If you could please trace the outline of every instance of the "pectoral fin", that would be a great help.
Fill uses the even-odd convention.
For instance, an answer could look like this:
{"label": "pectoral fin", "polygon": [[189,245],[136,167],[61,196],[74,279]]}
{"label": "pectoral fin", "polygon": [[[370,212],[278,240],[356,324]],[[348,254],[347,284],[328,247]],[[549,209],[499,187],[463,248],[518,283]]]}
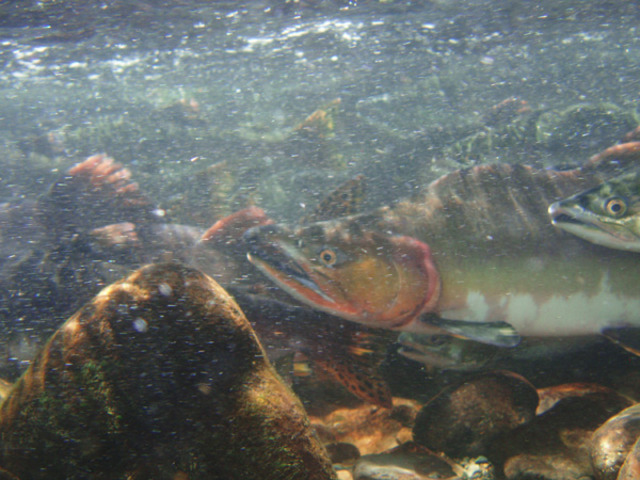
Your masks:
{"label": "pectoral fin", "polygon": [[457,337],[500,347],[514,347],[518,345],[520,341],[520,335],[513,326],[506,322],[478,322],[458,320],[450,320],[431,313],[420,318],[420,324],[432,332],[435,330]]}

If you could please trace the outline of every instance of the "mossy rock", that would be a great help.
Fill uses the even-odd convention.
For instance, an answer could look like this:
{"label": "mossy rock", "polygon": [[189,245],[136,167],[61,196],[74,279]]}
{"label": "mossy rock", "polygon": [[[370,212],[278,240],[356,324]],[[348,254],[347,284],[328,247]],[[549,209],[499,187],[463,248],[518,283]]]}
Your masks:
{"label": "mossy rock", "polygon": [[67,478],[242,479],[328,479],[335,478],[329,460],[312,431],[301,403],[277,375],[240,308],[214,280],[198,271],[175,264],[149,265],[108,287],[72,317],[52,337],[0,407],[0,466],[21,479]]}

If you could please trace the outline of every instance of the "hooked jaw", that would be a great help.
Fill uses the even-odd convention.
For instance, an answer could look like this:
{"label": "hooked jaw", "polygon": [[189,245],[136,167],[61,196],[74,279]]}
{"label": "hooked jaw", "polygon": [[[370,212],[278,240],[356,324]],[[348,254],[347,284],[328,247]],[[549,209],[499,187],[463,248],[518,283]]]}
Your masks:
{"label": "hooked jaw", "polygon": [[613,249],[631,251],[640,251],[640,238],[633,233],[627,225],[615,219],[608,219],[604,221],[596,215],[575,206],[567,205],[565,201],[559,201],[550,205],[548,211],[552,224],[556,227],[592,243]]}
{"label": "hooked jaw", "polygon": [[315,256],[298,248],[298,239],[285,227],[272,225],[248,230],[243,237],[249,249],[248,259],[273,281],[290,294],[301,301],[333,315],[370,326],[391,329],[402,329],[423,313],[434,310],[439,298],[440,280],[427,245],[411,237],[372,235],[347,239],[338,247],[347,259],[343,264],[333,266],[319,265],[317,259],[308,257]]}
{"label": "hooked jaw", "polygon": [[[289,237],[293,235],[286,227],[275,225],[266,225],[268,226],[251,228],[244,234],[243,238],[249,249],[247,256],[248,260],[281,288],[295,298],[305,303],[310,303],[327,312],[333,313],[340,308],[336,301],[324,292],[322,288],[313,280],[309,266],[295,249],[286,242],[281,242],[276,239]],[[343,316],[349,319],[358,315],[355,310],[345,309]]]}

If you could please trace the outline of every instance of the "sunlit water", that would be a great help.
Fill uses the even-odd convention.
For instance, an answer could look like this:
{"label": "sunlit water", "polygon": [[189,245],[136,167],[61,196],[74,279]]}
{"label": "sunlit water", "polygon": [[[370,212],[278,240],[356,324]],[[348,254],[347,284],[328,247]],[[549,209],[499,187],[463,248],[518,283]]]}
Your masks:
{"label": "sunlit water", "polygon": [[[575,166],[617,141],[639,123],[640,61],[640,10],[631,2],[522,2],[460,1],[413,2],[269,1],[240,3],[180,2],[170,8],[151,1],[127,2],[30,2],[0,10],[0,136],[1,140],[0,199],[4,213],[32,204],[72,165],[95,153],[105,152],[130,169],[135,179],[169,221],[207,228],[222,217],[249,205],[260,205],[276,220],[294,222],[312,210],[326,194],[343,181],[363,173],[368,185],[364,208],[380,206],[408,196],[446,172],[483,163],[524,163],[546,168]],[[32,232],[27,216],[22,225],[14,219],[0,227],[0,282],[13,282],[15,263],[35,269],[47,254],[46,234]],[[54,323],[24,325],[14,308],[15,297],[4,296],[0,311],[3,333],[16,341],[6,355],[12,356],[10,375],[23,369],[38,346],[28,341],[52,330],[69,312],[53,309]],[[22,287],[6,287],[40,297],[41,317],[50,313],[47,302],[60,301],[47,288],[48,280],[26,278]],[[510,97],[527,106],[525,111],[494,117],[491,108]],[[300,127],[313,112],[324,111],[327,121],[307,135]],[[407,395],[406,379],[399,374],[391,386]],[[572,371],[585,374],[586,367],[579,364]],[[77,293],[90,299],[94,289]]]}

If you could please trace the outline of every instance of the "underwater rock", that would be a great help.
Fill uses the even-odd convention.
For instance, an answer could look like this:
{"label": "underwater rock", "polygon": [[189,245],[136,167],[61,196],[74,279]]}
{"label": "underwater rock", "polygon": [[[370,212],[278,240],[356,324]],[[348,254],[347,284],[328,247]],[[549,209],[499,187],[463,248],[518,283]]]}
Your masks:
{"label": "underwater rock", "polygon": [[385,453],[363,456],[356,464],[354,471],[354,480],[361,480],[410,478],[414,479],[439,478],[452,478],[455,474],[449,463],[431,451],[412,442],[408,442]]}
{"label": "underwater rock", "polygon": [[507,435],[494,445],[493,455],[507,458],[504,467],[505,476],[510,480],[537,478],[544,480],[578,479],[591,478],[593,474],[589,452],[592,433],[607,419],[629,405],[629,400],[610,388],[590,383],[572,383],[559,385],[538,390],[540,401],[536,418]]}
{"label": "underwater rock", "polygon": [[585,480],[591,478],[589,469],[585,469],[577,462],[571,458],[565,455],[553,455],[543,456],[523,454],[512,458],[507,463],[504,468],[505,476],[508,480],[527,480],[531,479],[542,480]]}
{"label": "underwater rock", "polygon": [[378,406],[367,404],[354,408],[340,408],[323,417],[310,417],[320,439],[326,444],[347,443],[354,445],[363,455],[384,451],[397,446],[404,441],[408,441],[411,437],[410,431],[420,404],[412,400],[393,398],[393,409],[382,408]]}
{"label": "underwater rock", "polygon": [[356,464],[354,468],[354,480],[417,480],[440,479],[454,479],[495,480],[494,467],[483,457],[472,459],[465,459],[460,462],[453,461],[413,442],[408,442],[387,452],[379,454],[363,456]]}
{"label": "underwater rock", "polygon": [[490,443],[500,435],[528,422],[534,418],[539,396],[534,387],[524,378],[511,372],[497,371],[480,375],[470,379],[459,385],[446,389],[427,403],[419,413],[413,431],[414,441],[435,451],[441,451],[452,457],[474,456],[484,454]]}
{"label": "underwater rock", "polygon": [[[629,463],[637,462],[638,450],[634,446],[640,435],[640,404],[635,404],[619,413],[608,420],[593,433],[590,446],[590,454],[593,467],[599,479],[606,480],[615,480],[623,463],[633,446],[635,453],[630,456],[637,460],[631,459]],[[631,464],[626,468],[631,471]]]}
{"label": "underwater rock", "polygon": [[0,379],[0,403],[6,399],[14,384],[4,379]]}
{"label": "underwater rock", "polygon": [[0,407],[0,465],[21,479],[135,478],[172,479],[176,478],[273,479],[329,479],[336,478],[325,452],[315,437],[300,402],[276,374],[240,308],[216,282],[199,271],[176,264],[149,265],[105,289],[66,322],[49,341]]}
{"label": "underwater rock", "polygon": [[640,437],[635,443],[628,454],[617,476],[616,480],[635,480],[640,478]]}
{"label": "underwater rock", "polygon": [[325,445],[325,447],[333,464],[339,464],[352,463],[360,457],[360,453],[357,447],[353,444],[342,442],[338,442]]}
{"label": "underwater rock", "polygon": [[[555,407],[564,403],[569,402],[583,401],[601,410],[600,415],[610,416],[621,410],[629,406],[630,401],[625,397],[616,391],[604,386],[593,383],[578,382],[558,385],[550,387],[538,389],[539,399],[540,399],[537,411],[537,415],[541,415]],[[591,425],[594,421],[592,416]]]}

